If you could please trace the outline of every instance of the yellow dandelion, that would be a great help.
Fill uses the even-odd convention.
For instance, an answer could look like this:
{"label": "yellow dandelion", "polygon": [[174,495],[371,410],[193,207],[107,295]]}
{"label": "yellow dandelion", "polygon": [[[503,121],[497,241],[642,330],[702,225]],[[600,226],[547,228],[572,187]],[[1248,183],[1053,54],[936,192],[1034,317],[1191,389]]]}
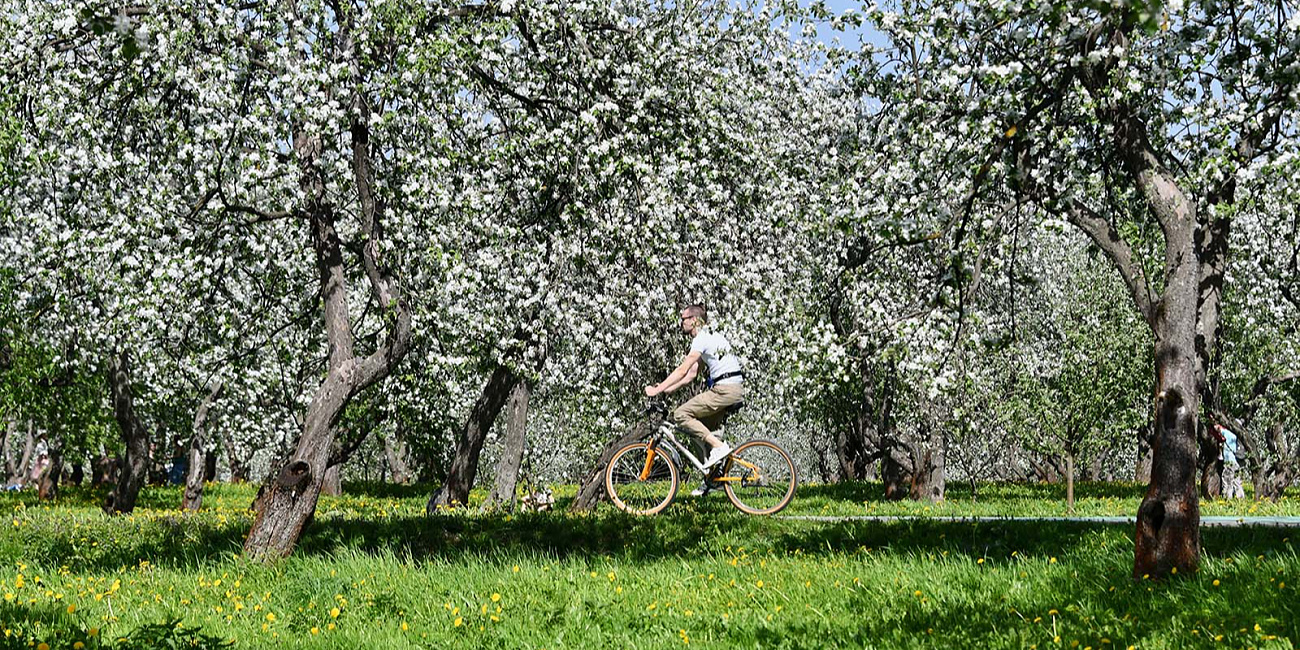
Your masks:
{"label": "yellow dandelion", "polygon": [[72,614],[75,612],[76,608],[75,604],[69,604],[66,609],[66,610],[68,614]]}
{"label": "yellow dandelion", "polygon": [[463,617],[457,617],[453,622],[453,626],[455,627],[459,627],[463,625]]}
{"label": "yellow dandelion", "polygon": [[498,593],[492,593],[491,598],[492,602],[499,602],[501,599],[501,595]]}
{"label": "yellow dandelion", "polygon": [[339,609],[340,608],[334,607],[336,608],[331,608],[330,613],[331,618],[337,618],[340,614],[341,613]]}

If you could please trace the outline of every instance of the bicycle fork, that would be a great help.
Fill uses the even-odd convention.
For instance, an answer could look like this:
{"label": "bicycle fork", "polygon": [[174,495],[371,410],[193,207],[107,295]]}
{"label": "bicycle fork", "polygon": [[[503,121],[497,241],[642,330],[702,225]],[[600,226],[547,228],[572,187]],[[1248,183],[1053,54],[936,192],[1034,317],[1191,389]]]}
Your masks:
{"label": "bicycle fork", "polygon": [[639,476],[639,480],[643,482],[648,480],[650,476],[655,458],[656,451],[654,442],[653,441],[647,445],[646,459],[642,470]]}

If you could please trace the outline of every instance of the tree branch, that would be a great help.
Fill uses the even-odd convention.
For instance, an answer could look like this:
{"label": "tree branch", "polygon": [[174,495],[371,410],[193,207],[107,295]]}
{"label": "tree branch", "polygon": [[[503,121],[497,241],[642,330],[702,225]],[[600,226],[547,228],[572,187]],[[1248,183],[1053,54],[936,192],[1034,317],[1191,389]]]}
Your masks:
{"label": "tree branch", "polygon": [[1065,207],[1068,220],[1087,235],[1102,251],[1120,274],[1136,307],[1148,325],[1154,327],[1154,315],[1148,282],[1141,264],[1137,261],[1131,248],[1109,221],[1076,198]]}

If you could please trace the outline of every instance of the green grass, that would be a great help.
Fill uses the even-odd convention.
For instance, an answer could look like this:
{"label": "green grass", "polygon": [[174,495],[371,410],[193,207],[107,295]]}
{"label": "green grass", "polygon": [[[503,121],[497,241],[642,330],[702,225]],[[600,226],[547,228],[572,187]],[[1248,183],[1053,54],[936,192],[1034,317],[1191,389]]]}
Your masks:
{"label": "green grass", "polygon": [[[583,517],[564,514],[490,515],[469,511],[423,516],[427,487],[357,486],[357,493],[322,501],[316,520],[293,558],[273,565],[250,563],[239,556],[253,490],[246,486],[212,486],[198,515],[178,513],[179,489],[148,488],[136,516],[110,518],[97,511],[98,491],[72,488],[54,505],[38,504],[26,494],[0,496],[0,607],[1,647],[151,647],[233,640],[239,648],[690,648],[954,647],[1075,648],[1291,647],[1300,642],[1300,564],[1288,529],[1205,529],[1201,572],[1171,580],[1131,580],[1132,544],[1130,527],[1075,523],[1007,522],[973,524],[930,520],[825,523],[744,517],[719,494],[701,500],[683,497],[659,518],[631,518],[607,509]],[[966,486],[951,485],[946,504],[881,503],[879,485],[802,487],[790,514],[1010,514],[1051,516],[1065,514],[1061,486],[981,486],[973,504]],[[1132,515],[1142,490],[1134,485],[1083,485],[1076,513]],[[1296,514],[1293,495],[1278,504],[1209,504],[1206,514]]]}

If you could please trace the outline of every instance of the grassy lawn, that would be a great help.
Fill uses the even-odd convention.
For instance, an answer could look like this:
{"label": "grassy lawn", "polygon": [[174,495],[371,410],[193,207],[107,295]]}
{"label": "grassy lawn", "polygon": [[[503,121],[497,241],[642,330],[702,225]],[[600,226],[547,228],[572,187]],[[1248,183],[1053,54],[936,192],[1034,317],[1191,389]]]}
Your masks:
{"label": "grassy lawn", "polygon": [[[249,486],[212,486],[199,515],[178,513],[179,489],[149,488],[136,515],[109,519],[95,507],[100,492],[70,488],[54,506],[35,503],[29,493],[0,495],[0,648],[146,647],[178,641],[202,645],[233,639],[237,647],[320,648],[798,648],[994,647],[999,648],[1290,648],[1300,643],[1300,568],[1291,531],[1282,529],[1206,529],[1201,573],[1164,581],[1130,580],[1132,547],[1130,527],[1064,523],[1005,522],[976,524],[935,521],[825,523],[744,517],[719,493],[700,500],[683,496],[660,518],[636,519],[604,509],[593,515],[535,514],[509,516],[454,511],[431,518],[422,515],[427,488],[357,486],[355,493],[322,501],[315,521],[295,556],[272,566],[250,563],[238,556],[253,491]],[[944,505],[882,503],[879,485],[802,487],[790,514],[1064,515],[1063,486],[981,486],[973,503],[968,486],[953,484]],[[1132,515],[1142,490],[1137,485],[1079,485],[1078,514]],[[1207,503],[1205,514],[1300,514],[1295,493],[1277,504]]]}

